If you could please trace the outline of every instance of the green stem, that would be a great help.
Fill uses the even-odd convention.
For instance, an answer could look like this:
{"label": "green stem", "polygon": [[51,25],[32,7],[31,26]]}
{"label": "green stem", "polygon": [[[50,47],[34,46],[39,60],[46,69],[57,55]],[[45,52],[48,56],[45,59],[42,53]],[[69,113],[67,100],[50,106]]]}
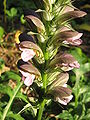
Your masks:
{"label": "green stem", "polygon": [[40,106],[38,115],[38,119],[36,120],[41,120],[42,118],[43,111],[46,101],[45,99],[44,99]]}
{"label": "green stem", "polygon": [[20,89],[23,84],[23,82],[21,82],[17,87],[15,90],[15,92],[11,99],[9,101],[7,105],[4,110],[3,115],[1,120],[5,120],[7,114],[9,110],[14,99],[16,95]]}
{"label": "green stem", "polygon": [[4,21],[6,24],[6,0],[3,1],[4,9]]}
{"label": "green stem", "polygon": [[[36,120],[41,120],[42,118],[42,116],[44,108],[46,102],[46,98],[45,100],[44,98],[39,108],[38,119]],[[45,90],[46,92],[47,79],[47,74],[45,72],[42,76],[43,82],[43,87]]]}
{"label": "green stem", "polygon": [[[45,42],[43,50],[45,62],[44,66],[44,70],[42,76],[43,87],[42,87],[45,91],[46,93],[47,81],[47,73],[45,73],[45,71],[48,65],[49,55],[47,51],[46,50],[46,44]],[[46,101],[45,97],[40,105],[39,109],[38,116],[37,120],[41,120],[42,118],[42,116],[44,108]]]}
{"label": "green stem", "polygon": [[43,87],[46,91],[47,81],[47,75],[48,74],[44,73],[43,78]]}

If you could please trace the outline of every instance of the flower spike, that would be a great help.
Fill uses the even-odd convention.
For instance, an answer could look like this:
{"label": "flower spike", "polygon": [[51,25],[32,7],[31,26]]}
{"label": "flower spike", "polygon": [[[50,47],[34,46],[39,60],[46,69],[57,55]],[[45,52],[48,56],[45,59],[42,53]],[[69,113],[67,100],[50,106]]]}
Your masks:
{"label": "flower spike", "polygon": [[[34,0],[35,5],[37,5],[40,3],[40,8],[39,9],[35,11],[31,10],[25,11],[25,18],[29,24],[31,29],[29,30],[27,35],[27,33],[22,33],[19,37],[20,42],[19,45],[19,49],[22,51],[21,56],[22,60],[18,60],[18,66],[19,70],[22,75],[22,81],[23,79],[25,85],[28,86],[32,85],[34,81],[38,87],[33,89],[34,85],[30,87],[32,87],[32,91],[34,92],[38,91],[37,88],[39,87],[40,92],[37,92],[38,96],[37,101],[38,104],[42,100],[39,110],[39,114],[38,117],[34,116],[38,119],[36,120],[41,120],[42,118],[42,113],[44,108],[45,102],[48,102],[48,98],[52,99],[64,105],[67,105],[73,97],[71,88],[69,90],[67,83],[69,79],[69,74],[66,72],[75,68],[79,68],[81,66],[80,65],[76,59],[70,54],[65,52],[63,48],[73,46],[77,46],[81,44],[82,42],[81,38],[83,34],[84,33],[80,33],[73,29],[71,25],[70,24],[70,20],[77,18],[79,18],[84,16],[88,13],[79,10],[73,6],[71,0],[39,0],[38,3]],[[41,78],[41,81],[37,81],[37,78]],[[43,3],[45,5],[41,6]]]}

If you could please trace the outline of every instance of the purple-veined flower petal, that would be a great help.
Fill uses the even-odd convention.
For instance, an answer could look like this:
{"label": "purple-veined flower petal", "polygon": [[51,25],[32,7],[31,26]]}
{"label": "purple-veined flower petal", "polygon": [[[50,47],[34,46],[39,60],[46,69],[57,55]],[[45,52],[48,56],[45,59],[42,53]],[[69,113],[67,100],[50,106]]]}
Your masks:
{"label": "purple-veined flower petal", "polygon": [[72,19],[83,17],[86,15],[87,15],[87,13],[83,11],[77,10],[72,10],[74,11],[70,11],[63,14],[57,19],[56,18],[56,22],[61,23],[59,24],[63,24],[63,22],[68,21]]}
{"label": "purple-veined flower petal", "polygon": [[[76,31],[69,30],[68,28],[64,27],[60,30],[57,31],[59,32],[55,32],[57,33],[53,36],[52,40],[54,45],[58,46],[60,43],[70,44],[74,45],[74,44],[78,45],[78,40],[80,45],[82,42],[80,39],[80,38],[83,34],[84,33],[79,33]],[[50,42],[50,44],[51,44],[51,43]]]}
{"label": "purple-veined flower petal", "polygon": [[22,53],[21,52],[21,56],[22,60],[26,62],[31,59],[35,56],[35,52],[31,49],[24,49]]}
{"label": "purple-veined flower petal", "polygon": [[45,27],[43,23],[38,17],[32,15],[28,15],[24,17],[27,19],[30,19],[39,29],[45,31]]}
{"label": "purple-veined flower petal", "polygon": [[80,67],[80,63],[79,65],[78,61],[76,61],[74,62],[69,64],[70,67],[75,68],[79,68]]}
{"label": "purple-veined flower petal", "polygon": [[71,95],[71,91],[72,92],[68,87],[67,89],[67,84],[65,84],[62,86],[53,87],[49,92],[49,94],[51,94],[54,98],[54,100],[64,105],[68,105],[67,104],[73,97],[73,95]]}
{"label": "purple-veined flower petal", "polygon": [[[67,84],[66,84],[69,78],[69,74],[65,72],[62,72],[58,74],[53,77],[52,76],[55,74],[51,74],[51,76],[52,78],[50,82],[48,83],[50,83],[48,87],[48,90],[50,90],[54,87],[60,86],[67,87]],[[49,77],[48,82],[50,78],[50,77]]]}
{"label": "purple-veined flower petal", "polygon": [[72,41],[80,38],[83,34],[84,33],[78,33],[77,35],[72,37],[73,38],[67,38],[67,40],[72,40]]}
{"label": "purple-veined flower petal", "polygon": [[68,71],[73,69],[74,68],[79,68],[80,66],[78,62],[71,54],[66,53],[60,54],[62,53],[58,53],[55,58],[51,61],[49,65],[51,66],[49,67],[51,67],[55,66],[59,68],[59,67],[64,71]]}
{"label": "purple-veined flower petal", "polygon": [[56,101],[64,105],[67,105],[67,103],[62,100],[58,97],[57,96]]}
{"label": "purple-veined flower petal", "polygon": [[34,51],[35,53],[35,58],[40,64],[44,63],[45,59],[44,61],[44,56],[42,51],[40,47],[36,44],[32,42],[28,41],[24,41],[19,44],[19,48],[22,52],[23,51],[26,49],[30,49]]}
{"label": "purple-veined flower petal", "polygon": [[68,44],[78,46],[81,44],[82,44],[82,40],[81,39],[78,39],[74,40],[67,40],[63,41],[64,44]]}
{"label": "purple-veined flower petal", "polygon": [[66,6],[63,12],[64,13],[62,14],[67,13],[71,11],[75,11],[73,10],[75,9],[69,6]]}

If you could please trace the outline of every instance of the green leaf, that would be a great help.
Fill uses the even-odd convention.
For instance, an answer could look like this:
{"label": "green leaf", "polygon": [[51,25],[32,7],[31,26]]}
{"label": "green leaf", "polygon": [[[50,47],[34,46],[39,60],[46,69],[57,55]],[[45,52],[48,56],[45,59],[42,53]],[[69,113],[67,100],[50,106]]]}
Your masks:
{"label": "green leaf", "polygon": [[90,63],[84,63],[86,64],[81,64],[80,68],[79,69],[75,69],[73,70],[78,77],[81,76],[87,72],[89,72],[90,70]]}
{"label": "green leaf", "polygon": [[11,88],[7,85],[0,84],[0,93],[8,94],[11,98],[12,94],[13,96],[13,92]]}
{"label": "green leaf", "polygon": [[63,111],[63,113],[61,113],[55,117],[59,119],[60,118],[64,120],[73,120],[73,118],[71,114],[67,111]]}
{"label": "green leaf", "polygon": [[8,10],[6,10],[6,14],[10,17],[12,17],[10,11]]}
{"label": "green leaf", "polygon": [[83,117],[82,120],[90,120],[90,113],[89,113]]}
{"label": "green leaf", "polygon": [[89,86],[83,85],[85,86],[80,87],[79,94],[80,95],[84,93],[86,94],[86,92],[90,91],[90,90]]}
{"label": "green leaf", "polygon": [[0,69],[4,69],[3,68],[5,64],[4,60],[1,58],[0,59]]}
{"label": "green leaf", "polygon": [[9,112],[7,115],[8,118],[9,116],[9,119],[14,118],[16,120],[25,120],[25,119],[21,117],[21,115],[13,113],[14,112]]}
{"label": "green leaf", "polygon": [[19,75],[12,71],[8,71],[3,73],[2,72],[0,79],[2,81],[6,81],[10,79],[11,79],[15,80],[19,82],[21,79],[21,77]]}
{"label": "green leaf", "polygon": [[8,112],[9,111],[14,99],[15,99],[16,96],[20,89],[23,84],[23,82],[21,82],[21,84],[20,82],[14,90],[14,92],[7,105],[4,109],[3,112],[2,119],[0,120],[5,120],[6,116],[7,116]]}
{"label": "green leaf", "polygon": [[2,112],[0,110],[0,119],[2,116]]}
{"label": "green leaf", "polygon": [[21,99],[27,103],[29,103],[27,99],[27,96],[21,93],[22,92],[17,92],[19,93],[16,95],[16,99],[17,98]]}
{"label": "green leaf", "polygon": [[17,9],[15,8],[11,8],[10,13],[11,11],[11,16],[13,17],[17,15]]}
{"label": "green leaf", "polygon": [[85,92],[83,99],[83,102],[87,103],[90,102],[90,91],[89,93],[90,89],[89,92],[88,90],[86,94]]}
{"label": "green leaf", "polygon": [[37,113],[37,109],[36,109],[29,103],[27,104],[23,107],[23,108],[18,114],[22,113],[23,112],[27,109],[30,108],[30,112],[31,111],[33,116],[35,117]]}
{"label": "green leaf", "polygon": [[[70,55],[71,54],[77,59],[80,64],[82,64],[86,62],[87,62],[88,58],[87,57],[82,51],[80,48],[77,48],[69,50]],[[75,55],[75,53],[76,53],[76,54]]]}
{"label": "green leaf", "polygon": [[16,16],[17,14],[17,9],[15,8],[11,8],[10,10],[6,10],[7,15],[12,18]]}

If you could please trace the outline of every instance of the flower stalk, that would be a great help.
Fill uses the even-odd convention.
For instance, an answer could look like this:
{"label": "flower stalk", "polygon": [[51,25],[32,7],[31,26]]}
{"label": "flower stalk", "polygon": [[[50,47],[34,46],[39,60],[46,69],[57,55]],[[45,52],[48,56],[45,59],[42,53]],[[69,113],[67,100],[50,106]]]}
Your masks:
{"label": "flower stalk", "polygon": [[[46,100],[45,97],[40,105],[39,109],[38,116],[37,120],[41,120],[42,119],[42,115],[44,110],[45,102],[46,104]],[[43,87],[46,92],[46,85],[47,79],[47,75],[44,73],[42,77],[43,77]]]}
{"label": "flower stalk", "polygon": [[[46,104],[46,99],[44,97],[43,100],[41,104],[40,105],[38,115],[38,119],[36,120],[41,120],[42,119],[42,115],[44,110],[45,102]],[[47,74],[45,73],[44,72],[42,76],[43,86],[42,87],[46,93],[47,83]],[[47,65],[48,57],[48,53],[46,51],[45,56],[45,60],[46,58],[45,63],[45,68]]]}

